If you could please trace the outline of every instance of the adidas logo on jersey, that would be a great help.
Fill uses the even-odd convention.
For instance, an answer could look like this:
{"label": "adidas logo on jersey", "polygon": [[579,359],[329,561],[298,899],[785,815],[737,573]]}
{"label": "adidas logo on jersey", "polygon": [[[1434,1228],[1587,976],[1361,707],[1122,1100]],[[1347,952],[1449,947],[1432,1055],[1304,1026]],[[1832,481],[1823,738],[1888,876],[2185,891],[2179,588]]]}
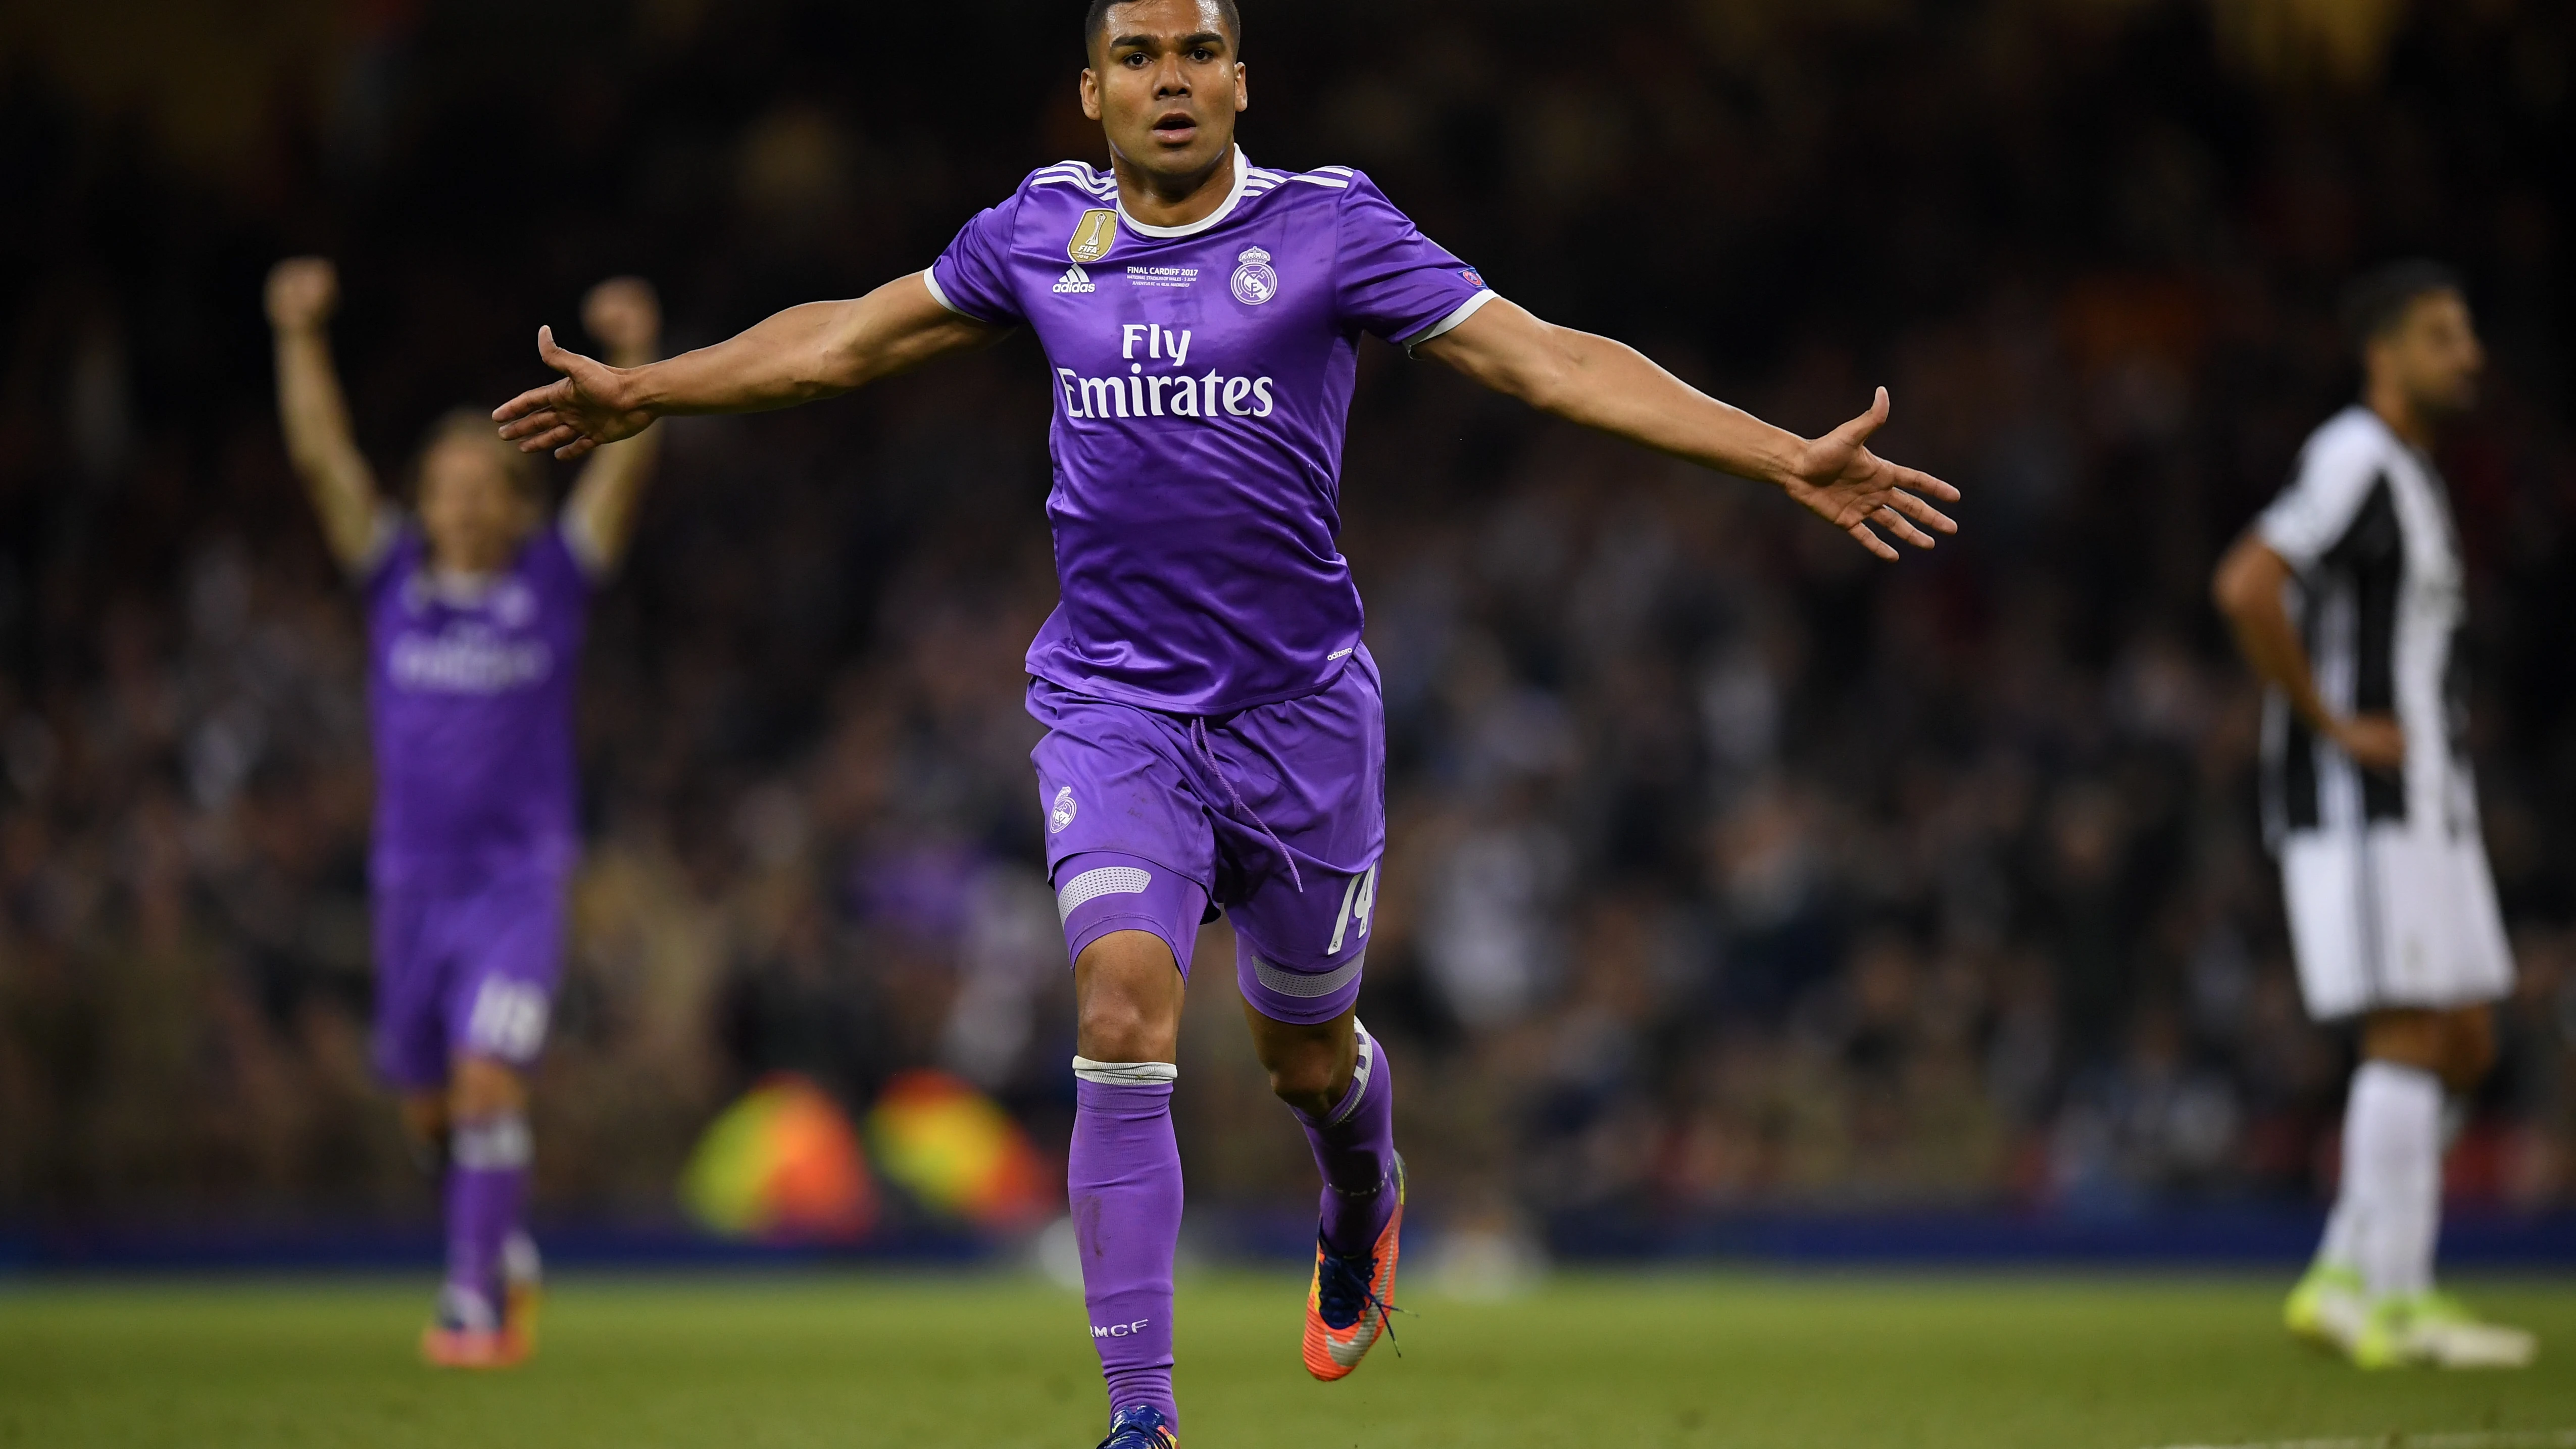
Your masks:
{"label": "adidas logo on jersey", "polygon": [[1058,294],[1088,294],[1096,291],[1096,286],[1081,266],[1077,264],[1071,266],[1054,284],[1052,290]]}

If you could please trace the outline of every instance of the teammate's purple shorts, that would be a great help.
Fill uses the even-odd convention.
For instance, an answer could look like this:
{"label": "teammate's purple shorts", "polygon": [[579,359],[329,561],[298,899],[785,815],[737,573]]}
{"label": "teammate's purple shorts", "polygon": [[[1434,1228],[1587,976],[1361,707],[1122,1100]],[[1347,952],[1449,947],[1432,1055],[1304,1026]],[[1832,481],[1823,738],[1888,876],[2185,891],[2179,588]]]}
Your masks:
{"label": "teammate's purple shorts", "polygon": [[1168,942],[1185,976],[1199,926],[1218,909],[1232,916],[1238,941],[1237,974],[1243,997],[1266,1017],[1293,1024],[1323,1023],[1351,1008],[1359,992],[1384,840],[1384,726],[1378,672],[1363,648],[1330,686],[1311,695],[1212,718],[1178,716],[1081,695],[1041,680],[1030,683],[1028,711],[1050,731],[1033,752],[1047,829],[1049,875],[1058,895],[1070,960],[1112,930],[1145,930]]}
{"label": "teammate's purple shorts", "polygon": [[534,1066],[544,1044],[552,997],[561,970],[565,924],[565,876],[557,869],[537,868],[492,876],[465,888],[410,885],[377,888],[373,900],[376,965],[375,1056],[379,1073],[398,1088],[424,1091],[447,1083],[453,1060],[465,1056],[490,1057],[523,1069]]}

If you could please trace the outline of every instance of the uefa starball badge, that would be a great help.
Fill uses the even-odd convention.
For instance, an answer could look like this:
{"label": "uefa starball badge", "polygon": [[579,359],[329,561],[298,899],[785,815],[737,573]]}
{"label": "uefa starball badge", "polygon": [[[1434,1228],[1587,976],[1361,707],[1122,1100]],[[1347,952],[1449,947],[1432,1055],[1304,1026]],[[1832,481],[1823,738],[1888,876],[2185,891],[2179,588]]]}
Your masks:
{"label": "uefa starball badge", "polygon": [[1271,253],[1255,245],[1238,254],[1240,264],[1232,276],[1229,287],[1235,299],[1247,305],[1258,306],[1272,299],[1278,292],[1280,278],[1270,265]]}

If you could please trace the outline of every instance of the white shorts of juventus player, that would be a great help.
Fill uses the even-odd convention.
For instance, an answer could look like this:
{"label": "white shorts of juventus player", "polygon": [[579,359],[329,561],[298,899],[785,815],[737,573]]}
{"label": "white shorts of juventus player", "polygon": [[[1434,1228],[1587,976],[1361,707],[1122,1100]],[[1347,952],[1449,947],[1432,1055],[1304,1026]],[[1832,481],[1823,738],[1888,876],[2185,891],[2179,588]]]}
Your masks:
{"label": "white shorts of juventus player", "polygon": [[2280,849],[2287,910],[2306,1008],[2314,1018],[2326,1022],[2393,1007],[2456,1008],[2500,1000],[2514,989],[2513,965],[2486,859],[2479,841],[2380,826],[2363,832],[2299,832],[2285,839]]}
{"label": "white shorts of juventus player", "polygon": [[2408,741],[2401,775],[2361,772],[2338,747],[2307,729],[2276,692],[2267,700],[2264,734],[2265,827],[2282,867],[2289,922],[2307,1009],[2321,1021],[2383,1009],[2464,1007],[2501,999],[2513,989],[2513,963],[2480,833],[2474,782],[2464,750],[2466,679],[2455,641],[2465,616],[2460,557],[2445,488],[2431,461],[2398,438],[2375,414],[2356,405],[2326,423],[2308,440],[2292,482],[2257,524],[2262,540],[2295,571],[2289,610],[2303,633],[2320,697],[2336,714],[2394,712]]}

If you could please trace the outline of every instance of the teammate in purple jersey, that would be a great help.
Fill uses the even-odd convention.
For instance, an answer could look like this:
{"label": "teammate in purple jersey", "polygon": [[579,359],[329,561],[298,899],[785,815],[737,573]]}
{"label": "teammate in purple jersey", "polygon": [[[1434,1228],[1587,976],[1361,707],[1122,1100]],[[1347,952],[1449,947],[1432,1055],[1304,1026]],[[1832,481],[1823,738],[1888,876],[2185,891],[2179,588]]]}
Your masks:
{"label": "teammate in purple jersey", "polygon": [[1324,1184],[1303,1358],[1319,1379],[1346,1375],[1386,1330],[1406,1185],[1392,1139],[1392,1066],[1355,1016],[1383,842],[1383,725],[1378,681],[1348,565],[1338,552],[1340,464],[1359,335],[1370,332],[1560,416],[1719,470],[1772,483],[1885,559],[1955,528],[1930,502],[1956,490],[1868,452],[1887,400],[1826,437],[1807,441],[1700,394],[1622,344],[1547,324],[1493,293],[1473,268],[1425,238],[1363,175],[1342,166],[1290,173],[1251,165],[1233,139],[1248,94],[1232,0],[1093,0],[1080,99],[1107,134],[1109,170],[1072,160],[1033,172],[1012,197],[970,221],[934,265],[856,300],[793,307],[726,342],[642,369],[607,366],[538,338],[541,358],[565,376],[495,410],[504,437],[572,459],[673,414],[756,411],[835,395],[1029,326],[1051,364],[1052,522],[1062,601],[1028,652],[1029,711],[1049,729],[1032,757],[1077,996],[1077,1099],[1068,1184],[1112,1420],[1104,1449],[1154,1449],[1176,1442],[1170,1281],[1183,1189],[1169,1113],[1180,1006],[1197,931],[1208,911],[1231,913],[1253,1049],[1309,1137]]}
{"label": "teammate in purple jersey", "polygon": [[[291,458],[319,513],[329,547],[363,592],[369,635],[369,701],[378,789],[370,867],[377,972],[375,1050],[378,1068],[402,1094],[406,1126],[445,1173],[448,1273],[421,1349],[430,1363],[456,1367],[505,1367],[531,1352],[537,1260],[520,1221],[529,1167],[528,1078],[541,1051],[561,955],[565,886],[578,849],[572,707],[590,590],[621,556],[656,444],[647,436],[604,450],[585,468],[559,519],[547,520],[536,460],[496,442],[478,413],[452,412],[434,428],[419,458],[416,508],[407,516],[384,497],[354,440],[324,331],[337,294],[332,264],[307,257],[279,263],[268,281],[282,419]],[[620,362],[638,366],[654,357],[659,309],[644,282],[619,278],[592,290],[584,321]]]}

